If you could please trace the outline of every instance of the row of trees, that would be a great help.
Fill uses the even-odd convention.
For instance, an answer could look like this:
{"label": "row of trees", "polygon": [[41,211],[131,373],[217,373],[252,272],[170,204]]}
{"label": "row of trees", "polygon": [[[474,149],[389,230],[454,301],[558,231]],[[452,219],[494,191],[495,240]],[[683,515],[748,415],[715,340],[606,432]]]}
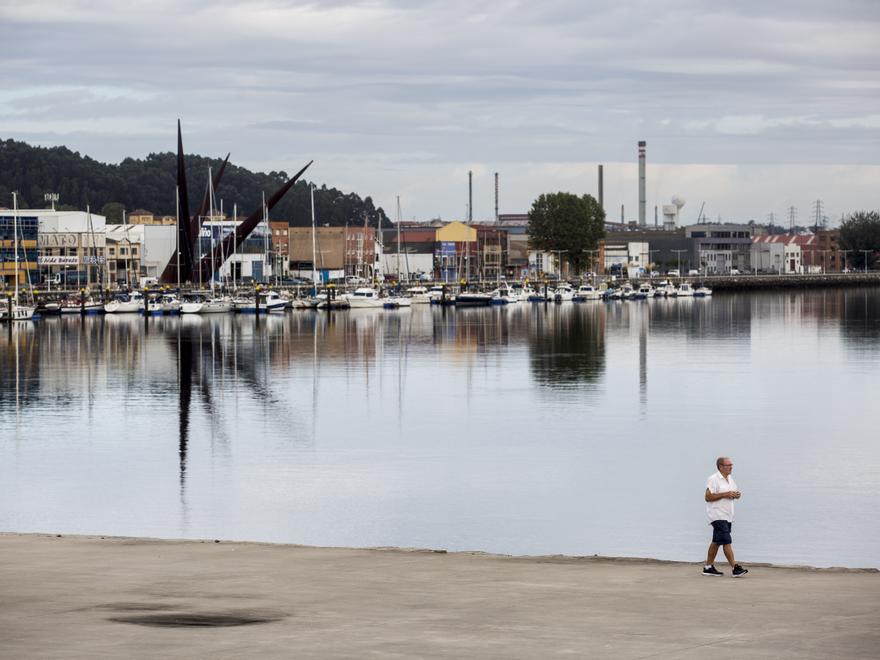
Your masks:
{"label": "row of trees", "polygon": [[[7,204],[13,190],[20,193],[20,207],[40,208],[45,206],[44,193],[58,193],[61,202],[55,208],[75,210],[85,209],[86,205],[106,216],[109,222],[122,223],[123,210],[146,209],[158,215],[175,215],[176,155],[170,152],[151,154],[144,159],[127,158],[117,165],[102,163],[64,147],[37,147],[13,140],[0,142],[0,204]],[[223,200],[225,213],[230,216],[236,203],[242,216],[260,207],[262,194],[270,195],[289,179],[287,172],[256,173],[230,163],[215,194],[218,200]],[[348,223],[362,223],[366,215],[370,226],[376,226],[380,219],[387,225],[387,217],[382,208],[375,206],[371,198],[323,186],[315,190],[316,215],[320,223],[338,227]],[[272,218],[287,219],[291,225],[305,226],[311,223],[309,184],[301,179],[272,211]],[[216,174],[223,160],[188,154],[186,158],[190,209],[197,209],[207,188],[209,166]]]}
{"label": "row of trees", "polygon": [[868,268],[874,267],[876,262],[876,255],[880,250],[880,214],[876,211],[860,211],[852,214],[842,222],[838,241],[842,249],[853,251],[855,256],[847,261],[864,268],[866,258]]}

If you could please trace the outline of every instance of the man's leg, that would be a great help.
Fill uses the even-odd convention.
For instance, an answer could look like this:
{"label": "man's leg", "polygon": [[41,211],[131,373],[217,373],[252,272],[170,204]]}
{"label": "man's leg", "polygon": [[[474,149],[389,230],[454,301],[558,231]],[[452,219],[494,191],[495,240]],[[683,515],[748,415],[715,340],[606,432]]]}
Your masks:
{"label": "man's leg", "polygon": [[714,565],[715,558],[716,558],[719,547],[719,545],[713,542],[709,546],[708,551],[706,565],[710,566]]}
{"label": "man's leg", "polygon": [[726,544],[722,546],[723,552],[730,566],[734,568],[735,564],[734,553],[732,548],[732,544]]}

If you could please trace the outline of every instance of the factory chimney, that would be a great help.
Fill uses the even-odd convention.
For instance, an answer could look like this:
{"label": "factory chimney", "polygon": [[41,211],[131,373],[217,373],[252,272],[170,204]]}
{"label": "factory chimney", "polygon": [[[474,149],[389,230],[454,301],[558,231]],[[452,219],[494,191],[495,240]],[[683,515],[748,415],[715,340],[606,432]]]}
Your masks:
{"label": "factory chimney", "polygon": [[646,226],[646,141],[638,141],[638,148],[639,182],[639,226]]}
{"label": "factory chimney", "polygon": [[598,164],[598,202],[602,210],[604,210],[604,169],[602,164]]}

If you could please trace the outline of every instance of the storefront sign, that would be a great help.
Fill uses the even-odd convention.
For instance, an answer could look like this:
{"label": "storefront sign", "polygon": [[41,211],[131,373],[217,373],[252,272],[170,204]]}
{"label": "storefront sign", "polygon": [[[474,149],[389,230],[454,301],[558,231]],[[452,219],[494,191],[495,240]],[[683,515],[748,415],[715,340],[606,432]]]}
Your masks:
{"label": "storefront sign", "polygon": [[78,238],[77,234],[67,233],[40,233],[38,237],[38,246],[41,248],[76,248],[78,244]]}
{"label": "storefront sign", "polygon": [[79,258],[76,256],[38,256],[38,264],[42,266],[72,266],[79,265]]}

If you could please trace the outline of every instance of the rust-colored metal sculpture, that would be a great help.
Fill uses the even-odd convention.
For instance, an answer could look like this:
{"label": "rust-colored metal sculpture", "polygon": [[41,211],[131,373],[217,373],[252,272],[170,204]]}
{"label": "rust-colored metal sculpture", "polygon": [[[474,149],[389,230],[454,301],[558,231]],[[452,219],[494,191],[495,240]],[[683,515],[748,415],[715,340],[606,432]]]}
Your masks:
{"label": "rust-colored metal sculpture", "polygon": [[[262,219],[263,215],[262,205],[253,212],[227,236],[214,246],[211,253],[203,257],[197,264],[194,257],[195,240],[200,240],[201,225],[209,206],[209,191],[206,192],[196,215],[190,215],[189,208],[185,163],[182,142],[181,123],[178,119],[177,179],[179,219],[177,228],[178,236],[178,247],[163,271],[160,279],[162,283],[169,284],[175,282],[185,283],[194,281],[194,275],[201,273],[201,281],[208,282],[213,276],[214,272],[222,266],[224,255],[229,255],[239,248]],[[313,161],[309,161],[300,171],[273,194],[266,203],[267,209],[271,210],[291,188]],[[229,160],[229,153],[211,182],[215,190],[219,187],[220,182]]]}
{"label": "rust-colored metal sculpture", "polygon": [[[216,270],[222,266],[224,256],[232,254],[237,250],[253,230],[263,220],[263,209],[262,205],[255,210],[227,236],[215,246],[210,254],[203,257],[197,268],[201,269],[202,281],[209,281]],[[266,201],[266,212],[270,211],[284,196],[314,161],[310,161],[304,167],[291,178]]]}

